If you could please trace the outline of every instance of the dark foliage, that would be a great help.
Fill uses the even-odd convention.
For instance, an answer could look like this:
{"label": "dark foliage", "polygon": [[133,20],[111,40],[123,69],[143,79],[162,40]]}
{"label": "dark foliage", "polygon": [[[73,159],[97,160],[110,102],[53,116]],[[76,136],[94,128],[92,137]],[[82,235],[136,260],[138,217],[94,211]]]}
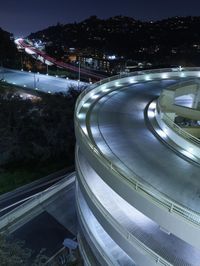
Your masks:
{"label": "dark foliage", "polygon": [[0,256],[1,266],[40,266],[45,265],[45,263],[48,259],[43,253],[43,249],[39,254],[35,254],[29,249],[24,247],[24,242],[22,241],[17,240],[13,239],[9,236],[1,234],[0,235]]}
{"label": "dark foliage", "polygon": [[3,65],[7,67],[14,67],[18,66],[19,62],[19,54],[13,41],[13,35],[5,31],[0,28],[0,66]]}
{"label": "dark foliage", "polygon": [[1,165],[10,163],[27,164],[35,162],[39,162],[43,163],[52,159],[59,160],[65,158],[69,165],[73,163],[74,155],[75,136],[74,135],[74,123],[73,118],[75,102],[80,92],[71,89],[68,95],[56,94],[54,95],[42,94],[42,99],[33,101],[21,99],[18,94],[11,92],[3,92],[0,96],[0,132],[1,136],[0,141],[0,151],[1,149],[0,161]]}

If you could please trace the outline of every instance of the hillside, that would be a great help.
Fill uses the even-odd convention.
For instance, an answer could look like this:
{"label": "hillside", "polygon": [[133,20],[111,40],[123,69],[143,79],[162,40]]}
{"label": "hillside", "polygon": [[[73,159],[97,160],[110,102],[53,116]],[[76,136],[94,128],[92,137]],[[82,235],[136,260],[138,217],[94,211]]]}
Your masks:
{"label": "hillside", "polygon": [[64,24],[58,24],[38,32],[32,34],[28,37],[33,38],[40,39],[57,48],[62,56],[62,50],[72,47],[85,49],[91,48],[107,54],[116,54],[130,58],[139,59],[148,59],[152,60],[161,58],[163,59],[169,57],[174,58],[178,57],[188,59],[199,62],[200,56],[200,17],[176,17],[158,21],[142,22],[129,17],[118,16],[110,18],[106,20],[100,19],[95,16],[93,16],[79,23]]}

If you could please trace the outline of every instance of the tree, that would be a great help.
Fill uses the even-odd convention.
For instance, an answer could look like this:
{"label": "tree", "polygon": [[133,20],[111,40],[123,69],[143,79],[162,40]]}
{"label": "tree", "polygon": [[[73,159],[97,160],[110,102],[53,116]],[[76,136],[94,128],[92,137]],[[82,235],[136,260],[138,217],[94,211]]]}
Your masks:
{"label": "tree", "polygon": [[1,264],[2,266],[25,265],[29,266],[29,262],[28,262],[31,256],[31,251],[28,249],[24,248],[23,244],[24,243],[20,241],[16,241],[8,240],[10,239],[6,236],[1,234],[0,237],[0,258]]}
{"label": "tree", "polygon": [[0,262],[1,266],[32,266],[38,266],[45,265],[46,262],[48,258],[43,254],[45,250],[40,250],[42,251],[33,258],[33,253],[34,252],[29,249],[24,247],[24,242],[19,240],[15,240],[8,236],[4,234],[0,234]]}
{"label": "tree", "polygon": [[16,47],[12,39],[13,38],[12,34],[9,33],[5,31],[0,28],[0,65],[12,67],[16,67],[19,62],[20,57]]}

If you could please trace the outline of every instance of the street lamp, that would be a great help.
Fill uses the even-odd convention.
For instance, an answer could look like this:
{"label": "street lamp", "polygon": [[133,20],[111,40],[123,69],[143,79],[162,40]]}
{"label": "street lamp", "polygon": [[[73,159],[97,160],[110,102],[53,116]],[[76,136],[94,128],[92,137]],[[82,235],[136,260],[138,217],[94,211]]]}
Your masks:
{"label": "street lamp", "polygon": [[23,69],[23,63],[22,54],[22,50],[20,53],[21,68],[22,71]]}
{"label": "street lamp", "polygon": [[33,73],[34,75],[34,90],[36,87],[36,79],[35,72]]}
{"label": "street lamp", "polygon": [[80,78],[80,66],[81,68],[80,63],[80,57],[79,55],[79,59],[78,63],[79,61],[78,74],[78,89],[79,91]]}
{"label": "street lamp", "polygon": [[5,80],[5,76],[4,71],[3,62],[1,60],[1,66],[2,78],[0,79]]}

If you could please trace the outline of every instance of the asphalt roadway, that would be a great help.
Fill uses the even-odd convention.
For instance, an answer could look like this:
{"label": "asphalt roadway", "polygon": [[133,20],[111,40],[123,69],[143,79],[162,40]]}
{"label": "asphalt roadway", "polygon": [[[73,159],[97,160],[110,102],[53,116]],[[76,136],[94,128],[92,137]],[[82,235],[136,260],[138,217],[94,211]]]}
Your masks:
{"label": "asphalt roadway", "polygon": [[17,85],[26,88],[34,89],[48,93],[54,93],[58,92],[67,93],[68,89],[72,86],[78,89],[78,88],[82,86],[87,85],[87,83],[80,82],[73,80],[68,80],[66,79],[53,76],[45,75],[37,73],[13,70],[9,69],[1,68],[0,73],[0,80],[2,79],[11,84]]}
{"label": "asphalt roadway", "polygon": [[91,131],[93,135],[94,140],[101,151],[115,164],[123,169],[130,176],[136,174],[141,181],[151,186],[176,202],[199,213],[200,211],[200,169],[199,165],[193,163],[182,156],[180,156],[158,139],[154,135],[149,129],[144,117],[144,111],[148,103],[157,97],[162,89],[166,86],[176,82],[173,80],[165,80],[161,81],[154,81],[126,86],[116,92],[110,93],[106,95],[94,105],[90,118]]}

